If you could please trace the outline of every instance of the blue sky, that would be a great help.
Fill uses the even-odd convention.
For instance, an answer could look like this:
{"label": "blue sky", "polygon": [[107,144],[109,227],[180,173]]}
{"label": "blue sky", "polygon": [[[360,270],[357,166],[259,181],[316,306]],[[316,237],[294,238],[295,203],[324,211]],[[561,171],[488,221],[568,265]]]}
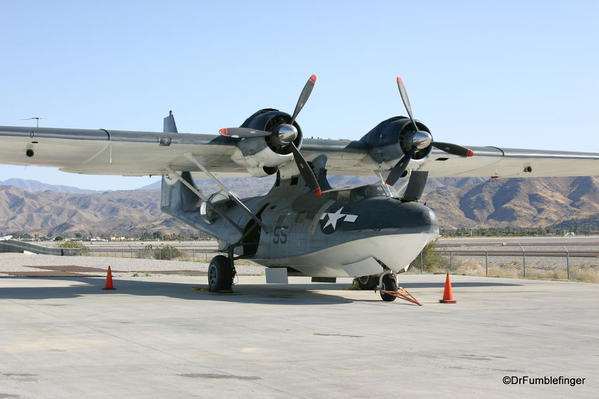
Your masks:
{"label": "blue sky", "polygon": [[[34,121],[19,120],[31,116],[43,116],[42,126],[144,130],[158,131],[169,108],[174,111],[180,132],[216,133],[220,127],[236,126],[259,108],[274,107],[291,112],[301,88],[311,73],[319,75],[316,89],[299,119],[306,136],[358,139],[380,121],[394,115],[405,114],[395,85],[394,76],[401,75],[406,83],[416,117],[429,125],[436,139],[464,144],[599,152],[599,129],[596,122],[599,86],[599,1],[436,2],[432,1],[325,1],[183,2],[120,1],[114,2],[19,1],[3,3],[0,28],[1,76],[0,125],[27,125]],[[156,179],[73,175],[50,169],[1,165],[0,179],[24,178],[101,190],[140,187]]]}

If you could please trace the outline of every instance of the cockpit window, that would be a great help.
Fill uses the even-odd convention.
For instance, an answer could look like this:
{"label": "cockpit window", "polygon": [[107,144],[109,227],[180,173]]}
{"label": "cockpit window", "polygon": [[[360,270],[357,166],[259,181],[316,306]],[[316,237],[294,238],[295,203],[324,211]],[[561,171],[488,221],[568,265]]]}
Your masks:
{"label": "cockpit window", "polygon": [[350,190],[342,190],[337,192],[337,201],[344,203],[349,203],[350,201]]}
{"label": "cockpit window", "polygon": [[367,198],[377,197],[384,196],[388,196],[387,191],[380,185],[374,184],[372,185],[361,186],[349,189],[330,190],[327,194],[330,199],[335,200],[343,204],[348,204],[358,202]]}

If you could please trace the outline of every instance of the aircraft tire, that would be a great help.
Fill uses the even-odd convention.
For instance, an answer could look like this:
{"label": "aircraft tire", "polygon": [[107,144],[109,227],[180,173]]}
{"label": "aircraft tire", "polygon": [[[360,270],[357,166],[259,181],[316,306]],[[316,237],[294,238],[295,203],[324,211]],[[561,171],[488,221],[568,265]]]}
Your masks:
{"label": "aircraft tire", "polygon": [[[393,275],[388,274],[384,276],[383,275],[382,284],[382,290],[387,291],[396,291],[398,287],[395,279]],[[380,290],[380,295],[382,300],[385,301],[393,301],[397,298],[396,297],[388,294],[386,294],[381,291]]]}
{"label": "aircraft tire", "polygon": [[233,271],[233,266],[230,260],[226,256],[218,255],[211,260],[208,271],[208,283],[210,292],[231,292],[234,274]]}
{"label": "aircraft tire", "polygon": [[372,275],[370,276],[364,276],[355,278],[353,283],[354,289],[361,290],[374,290],[377,288],[379,281],[379,277],[376,275]]}

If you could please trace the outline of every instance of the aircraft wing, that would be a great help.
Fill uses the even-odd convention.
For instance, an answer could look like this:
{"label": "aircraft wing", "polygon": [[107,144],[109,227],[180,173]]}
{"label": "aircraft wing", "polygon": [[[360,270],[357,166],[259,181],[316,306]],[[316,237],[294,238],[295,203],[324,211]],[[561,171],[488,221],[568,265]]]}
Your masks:
{"label": "aircraft wing", "polygon": [[592,176],[599,175],[599,153],[593,153],[558,151],[519,149],[488,147],[467,147],[474,151],[474,157],[460,157],[448,154],[438,150],[433,150],[429,156],[416,169],[429,172],[429,177],[499,177],[506,178],[578,176]]}
{"label": "aircraft wing", "polygon": [[[0,163],[8,164],[53,167],[66,172],[85,174],[137,176],[152,175],[161,175],[169,168],[180,171],[192,171],[196,177],[204,177],[199,167],[184,155],[189,154],[200,160],[205,167],[217,176],[224,177],[248,177],[252,175],[243,164],[244,155],[239,151],[237,139],[217,135],[182,133],[172,133],[91,129],[38,128],[0,126]],[[371,175],[373,166],[364,167],[364,163],[370,159],[368,152],[361,149],[348,149],[349,140],[315,140],[305,139],[306,146],[316,149],[312,153],[312,158],[324,152],[329,156],[329,161],[335,173],[342,174]]]}
{"label": "aircraft wing", "polygon": [[235,176],[248,176],[247,171],[230,160],[237,148],[230,138],[215,135],[129,131],[43,128],[0,127],[0,163],[22,165],[54,167],[66,172],[89,174],[139,176],[148,175],[161,175],[169,166],[176,170],[198,171],[200,169],[183,155],[190,152],[202,159],[206,166],[215,172],[222,172],[226,175]]}
{"label": "aircraft wing", "polygon": [[[0,126],[0,163],[22,165],[54,167],[66,172],[92,174],[141,176],[146,175],[160,175],[168,168],[181,171],[188,170],[201,176],[200,168],[184,155],[191,154],[198,159],[214,174],[225,177],[246,177],[252,175],[243,164],[244,155],[240,153],[237,139],[217,135],[128,131],[14,127]],[[491,147],[469,147],[475,152],[473,157],[463,158],[434,149],[428,158],[418,161],[411,161],[409,168],[429,172],[429,177],[527,177],[599,175],[599,154],[557,151],[506,149]],[[305,138],[301,150],[308,161],[321,154],[326,154],[328,159],[327,167],[329,174],[360,175],[373,175],[378,169],[384,173],[394,166],[394,162],[381,163],[375,162],[369,149],[355,141],[345,140],[311,139]]]}
{"label": "aircraft wing", "polygon": [[[428,157],[423,160],[411,160],[408,169],[426,171],[429,177],[501,177],[506,178],[578,176],[599,176],[599,153],[557,151],[465,146],[475,152],[473,157],[463,157],[452,155],[437,149],[433,149]],[[362,176],[375,174],[377,170],[388,171],[397,161],[379,164],[374,161],[367,151],[352,147],[349,141],[339,141],[328,140],[320,143],[307,141],[302,150],[308,160],[321,153],[325,153],[330,158],[327,167],[329,174],[338,174]]]}

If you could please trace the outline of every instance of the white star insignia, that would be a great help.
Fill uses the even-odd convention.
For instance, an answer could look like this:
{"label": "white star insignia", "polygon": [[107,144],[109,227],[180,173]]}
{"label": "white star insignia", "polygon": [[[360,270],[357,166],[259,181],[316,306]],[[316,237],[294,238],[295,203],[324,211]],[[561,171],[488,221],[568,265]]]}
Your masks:
{"label": "white star insignia", "polygon": [[352,223],[357,219],[358,215],[344,214],[342,213],[343,207],[340,207],[336,212],[332,213],[324,212],[319,220],[324,220],[324,218],[328,216],[328,220],[323,227],[323,230],[327,228],[330,224],[335,231],[338,220],[342,220]]}

